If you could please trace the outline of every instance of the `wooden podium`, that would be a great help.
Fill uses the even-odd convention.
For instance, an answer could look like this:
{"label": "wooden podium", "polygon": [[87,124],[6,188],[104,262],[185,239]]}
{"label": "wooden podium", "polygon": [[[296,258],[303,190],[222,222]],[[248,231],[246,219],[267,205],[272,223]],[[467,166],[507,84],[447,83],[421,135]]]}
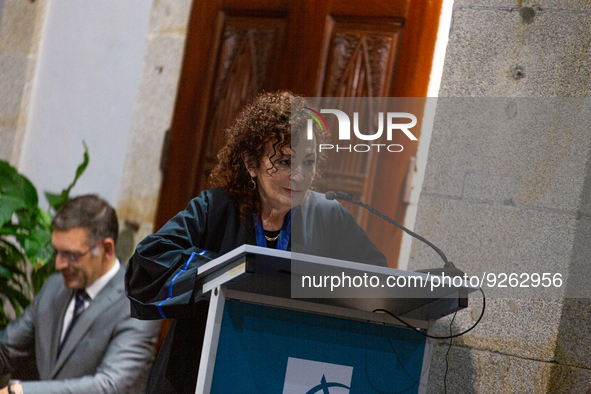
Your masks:
{"label": "wooden podium", "polygon": [[[196,301],[210,298],[210,303],[196,389],[196,393],[332,393],[426,393],[432,346],[432,342],[385,314],[371,312],[377,309],[386,309],[427,334],[436,320],[466,307],[468,294],[478,289],[462,281],[461,285],[430,287],[434,279],[431,275],[247,245],[243,245],[199,268],[196,284]],[[355,278],[349,287],[332,288],[324,286],[308,286],[309,278],[326,279],[332,276],[342,279]],[[422,281],[423,286],[399,287],[386,285],[389,277],[392,285],[397,277],[399,282]],[[356,287],[364,277],[374,280]]]}

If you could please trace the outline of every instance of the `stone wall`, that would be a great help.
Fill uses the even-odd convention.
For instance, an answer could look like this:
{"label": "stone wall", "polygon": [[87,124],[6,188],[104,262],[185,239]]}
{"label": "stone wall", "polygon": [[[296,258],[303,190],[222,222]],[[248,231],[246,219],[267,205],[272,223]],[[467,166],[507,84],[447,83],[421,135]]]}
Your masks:
{"label": "stone wall", "polygon": [[19,162],[22,144],[28,115],[36,63],[45,10],[47,4],[45,0],[34,1],[10,0],[4,0],[0,23],[0,159],[8,161],[15,166]]}
{"label": "stone wall", "polygon": [[124,167],[121,189],[117,210],[120,221],[127,221],[139,225],[139,229],[133,237],[138,242],[153,231],[153,224],[155,217],[162,177],[160,163],[165,133],[170,127],[172,119],[183,58],[185,42],[192,0],[155,0],[152,11],[146,52],[134,114],[129,144]]}
{"label": "stone wall", "polygon": [[[449,356],[447,390],[451,393],[584,393],[591,388],[591,308],[588,298],[568,298],[589,278],[591,254],[589,244],[591,225],[589,205],[591,193],[591,123],[589,94],[591,74],[591,1],[539,1],[534,5],[524,1],[497,1],[459,0],[455,2],[439,97],[468,97],[460,107],[455,99],[440,99],[434,125],[414,230],[442,248],[458,267],[468,272],[561,272],[565,278],[562,295],[545,298],[497,297],[487,300],[486,315],[478,328],[454,341]],[[437,341],[435,345],[428,392],[442,393],[447,341]],[[414,242],[408,268],[438,267],[443,263],[427,247]],[[481,302],[475,297],[467,310],[458,315],[452,327],[455,333],[469,328],[480,315]],[[440,336],[448,333],[451,317],[438,322],[435,330]],[[541,97],[567,97],[572,99],[552,101]]]}

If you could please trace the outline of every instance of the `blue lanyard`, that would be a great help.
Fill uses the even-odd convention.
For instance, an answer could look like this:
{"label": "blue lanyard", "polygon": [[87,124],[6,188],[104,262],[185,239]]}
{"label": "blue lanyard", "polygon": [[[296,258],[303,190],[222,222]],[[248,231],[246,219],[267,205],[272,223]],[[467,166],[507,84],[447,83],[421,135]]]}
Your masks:
{"label": "blue lanyard", "polygon": [[[283,225],[278,238],[276,249],[283,250],[287,250],[291,232],[291,209],[285,217]],[[257,246],[263,247],[267,247],[267,244],[262,223],[259,217],[254,213],[255,230]]]}

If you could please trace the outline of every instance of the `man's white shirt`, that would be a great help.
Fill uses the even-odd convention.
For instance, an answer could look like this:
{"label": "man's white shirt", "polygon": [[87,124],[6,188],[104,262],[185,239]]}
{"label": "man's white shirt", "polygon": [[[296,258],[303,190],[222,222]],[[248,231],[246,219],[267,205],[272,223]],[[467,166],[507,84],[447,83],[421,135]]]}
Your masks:
{"label": "man's white shirt", "polygon": [[[104,287],[117,273],[121,265],[119,260],[117,258],[116,262],[111,269],[93,283],[87,288],[85,289],[90,298],[84,301],[84,310],[90,305],[90,301],[95,298],[98,294]],[[63,326],[60,338],[60,342],[63,341],[65,335],[71,321],[72,321],[75,305],[75,297],[73,296],[69,303],[64,317]]]}

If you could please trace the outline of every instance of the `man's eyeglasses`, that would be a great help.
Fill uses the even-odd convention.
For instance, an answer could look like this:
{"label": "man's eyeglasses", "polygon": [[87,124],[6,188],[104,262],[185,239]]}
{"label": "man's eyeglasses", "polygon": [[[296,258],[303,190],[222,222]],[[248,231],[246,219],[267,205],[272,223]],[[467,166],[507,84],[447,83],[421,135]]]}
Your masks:
{"label": "man's eyeglasses", "polygon": [[54,258],[56,261],[58,257],[60,257],[68,262],[68,263],[73,264],[77,263],[80,259],[89,253],[101,244],[104,241],[99,241],[93,246],[89,248],[86,252],[82,253],[68,251],[60,250],[54,248]]}

